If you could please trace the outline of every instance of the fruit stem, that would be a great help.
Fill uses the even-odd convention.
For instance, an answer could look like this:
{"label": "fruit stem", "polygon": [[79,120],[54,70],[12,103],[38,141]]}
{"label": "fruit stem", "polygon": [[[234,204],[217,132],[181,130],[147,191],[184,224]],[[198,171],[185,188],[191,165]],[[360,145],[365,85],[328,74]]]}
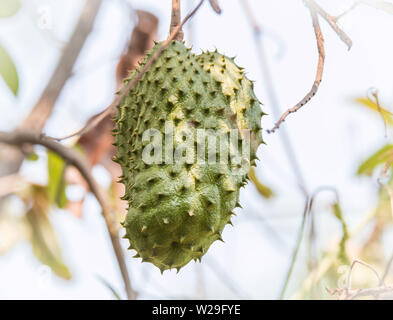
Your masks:
{"label": "fruit stem", "polygon": [[[170,34],[172,34],[175,29],[181,24],[181,9],[180,0],[172,0],[172,15],[170,27]],[[184,37],[184,33],[181,29],[177,34],[174,40],[181,41],[182,41]]]}

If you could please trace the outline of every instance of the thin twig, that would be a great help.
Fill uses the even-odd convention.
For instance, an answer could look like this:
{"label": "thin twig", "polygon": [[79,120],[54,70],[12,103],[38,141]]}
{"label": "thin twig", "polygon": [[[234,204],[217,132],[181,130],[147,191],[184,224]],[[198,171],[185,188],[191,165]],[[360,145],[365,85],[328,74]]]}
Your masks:
{"label": "thin twig", "polygon": [[[362,297],[371,296],[375,298],[375,299],[379,299],[380,295],[384,294],[389,293],[393,294],[393,287],[385,285],[385,280],[390,270],[391,266],[393,262],[393,254],[388,262],[384,273],[381,278],[379,274],[374,267],[360,260],[355,260],[351,265],[347,277],[347,284],[345,288],[337,288],[333,290],[326,288],[329,294],[333,296],[337,295],[339,300],[352,300],[358,297]],[[376,276],[379,282],[378,287],[372,288],[363,288],[359,289],[351,288],[351,278],[354,267],[357,263],[363,265],[372,271]]]}
{"label": "thin twig", "polygon": [[131,79],[114,100],[106,109],[96,116],[81,129],[78,131],[72,134],[62,138],[52,138],[53,140],[60,141],[74,137],[79,136],[89,131],[93,128],[99,123],[107,116],[115,112],[116,112],[116,108],[124,98],[129,92],[138,82],[150,68],[163,52],[175,38],[178,33],[182,28],[187,21],[194,16],[194,15],[199,9],[205,0],[201,0],[194,10],[186,16],[182,23],[177,26],[166,40],[162,43],[160,47],[135,77]]}
{"label": "thin twig", "polygon": [[336,203],[338,203],[338,194],[337,190],[333,187],[327,186],[318,187],[314,192],[311,197],[307,197],[302,219],[301,225],[299,229],[295,248],[292,257],[289,269],[288,270],[286,278],[280,294],[280,299],[284,299],[286,290],[289,283],[297,257],[298,252],[303,238],[305,227],[306,222],[308,217],[311,217],[312,213],[313,206],[316,198],[321,192],[326,191],[330,191],[334,193],[336,198]]}
{"label": "thin twig", "polygon": [[82,48],[93,28],[95,19],[102,4],[102,0],[87,0],[77,25],[68,43],[64,48],[58,64],[53,74],[41,96],[29,115],[24,121],[20,127],[21,130],[36,131],[41,132],[54,107],[55,103],[60,95],[64,86],[71,75],[76,61]]}
{"label": "thin twig", "polygon": [[[372,87],[368,89],[367,94],[367,98],[378,107],[377,108],[378,113],[380,113],[384,126],[384,135],[386,139],[387,137],[387,126],[385,117],[382,111],[381,105],[380,105],[378,89]],[[375,100],[376,101],[372,101],[370,94]]]}
{"label": "thin twig", "polygon": [[[382,278],[374,267],[369,264],[357,259],[358,260],[354,260],[350,267],[347,277],[347,283],[346,288],[338,288],[334,290],[329,290],[327,287],[326,289],[331,296],[338,295],[338,300],[352,300],[358,297],[372,296],[376,299],[379,299],[380,295],[388,293],[393,293],[393,286],[385,286],[385,279],[393,261],[393,255],[388,263],[384,274]],[[372,271],[376,276],[379,282],[379,286],[374,288],[357,289],[351,288],[351,279],[353,270],[356,264],[360,264],[366,267]]]}
{"label": "thin twig", "polygon": [[361,4],[366,4],[372,6],[377,9],[382,10],[388,13],[393,14],[393,3],[382,0],[359,0],[357,1]]}
{"label": "thin twig", "polygon": [[[62,54],[56,67],[41,96],[27,117],[19,127],[20,130],[24,130],[41,132],[47,120],[51,114],[57,100],[60,95],[65,84],[71,75],[78,56],[93,28],[95,20],[103,0],[87,0],[71,37],[67,44],[62,50]],[[0,176],[16,173],[19,169],[23,161],[24,155],[20,152],[13,149],[4,151],[4,146],[2,152],[8,156],[0,162]]]}
{"label": "thin twig", "polygon": [[297,111],[310,101],[317,92],[322,79],[323,72],[325,60],[324,40],[319,23],[318,15],[328,22],[330,26],[336,33],[339,37],[347,46],[349,50],[352,46],[352,41],[349,37],[337,24],[337,18],[330,15],[324,10],[313,0],[303,0],[311,13],[314,30],[316,36],[319,56],[317,71],[315,80],[311,89],[309,93],[297,104],[293,107],[289,109],[281,116],[279,120],[271,130],[267,130],[268,133],[272,133],[275,132],[290,114]]}
{"label": "thin twig", "polygon": [[[181,23],[181,5],[180,0],[172,0],[172,11],[170,29],[170,33],[171,35]],[[180,29],[174,38],[174,40],[181,41],[184,39],[184,33],[182,29]]]}
{"label": "thin twig", "polygon": [[247,16],[247,18],[253,30],[254,34],[254,35],[259,36],[261,33],[261,29],[248,2],[248,0],[241,0],[242,4],[243,7]]}
{"label": "thin twig", "polygon": [[310,202],[308,197],[307,196],[302,219],[301,225],[299,229],[295,248],[293,253],[292,256],[290,265],[288,269],[284,284],[281,290],[280,296],[280,300],[284,299],[287,287],[293,271],[295,263],[296,263],[298,253],[303,237],[305,227],[305,223],[307,219],[308,214],[310,211]]}
{"label": "thin twig", "polygon": [[[347,278],[347,289],[351,289],[351,283],[352,273],[354,268],[356,264],[360,264],[366,267],[372,271],[376,276],[378,280],[379,284],[380,282],[381,284],[382,280],[375,268],[369,264],[359,259],[357,259],[353,261],[350,267]],[[383,283],[382,284],[383,286]]]}
{"label": "thin twig", "polygon": [[312,22],[317,42],[318,51],[319,55],[316,76],[312,87],[308,94],[298,103],[293,107],[284,112],[284,113],[272,129],[266,131],[269,133],[275,132],[290,114],[296,112],[311,100],[311,99],[316,93],[322,80],[323,70],[324,70],[325,56],[324,39],[321,30],[317,13],[315,9],[309,0],[304,1],[309,8],[312,19]]}
{"label": "thin twig", "polygon": [[351,7],[350,7],[342,13],[335,17],[332,17],[335,22],[336,20],[336,22],[359,6],[359,5],[364,4],[368,5],[380,10],[384,11],[388,13],[393,14],[393,3],[382,0],[357,0],[357,1],[353,3]]}
{"label": "thin twig", "polygon": [[[284,298],[285,294],[296,260],[301,241],[303,236],[309,202],[308,194],[305,180],[288,134],[285,129],[280,136],[282,138],[282,142],[290,164],[292,167],[296,177],[298,185],[305,195],[306,199],[305,209],[299,231],[295,247],[285,281],[279,297]],[[253,31],[255,45],[256,45],[259,61],[261,65],[262,73],[264,75],[267,92],[275,115],[278,116],[280,112],[278,100],[273,83],[263,44],[261,40],[262,33],[262,29],[255,18],[247,0],[242,0],[242,4]]]}
{"label": "thin twig", "polygon": [[105,193],[98,184],[91,173],[91,169],[87,162],[75,151],[62,145],[39,133],[18,131],[8,133],[0,132],[0,142],[18,147],[22,147],[27,144],[34,145],[41,145],[60,156],[70,165],[74,166],[81,174],[86,181],[92,193],[94,194],[102,209],[102,213],[109,233],[111,241],[117,260],[125,287],[128,299],[136,299],[136,293],[132,288],[128,272],[118,234],[118,229],[114,220],[110,204]]}
{"label": "thin twig", "polygon": [[386,268],[380,282],[380,285],[383,285],[388,275],[391,270],[391,268],[393,264],[393,253],[389,260],[387,264]]}
{"label": "thin twig", "polygon": [[339,20],[346,15],[355,9],[360,3],[361,2],[357,1],[353,3],[350,7],[340,14],[334,17],[333,16],[333,20],[337,22]]}
{"label": "thin twig", "polygon": [[217,14],[221,14],[222,12],[222,11],[218,3],[218,0],[209,0],[210,4],[213,9]]}
{"label": "thin twig", "polygon": [[310,6],[326,21],[339,37],[347,46],[349,51],[351,49],[352,45],[352,41],[349,37],[337,24],[337,18],[330,15],[323,9],[313,0],[309,0]]}
{"label": "thin twig", "polygon": [[8,175],[3,177],[0,177],[0,199],[14,193],[22,188],[26,185],[28,184],[19,173],[15,173],[15,174]]}

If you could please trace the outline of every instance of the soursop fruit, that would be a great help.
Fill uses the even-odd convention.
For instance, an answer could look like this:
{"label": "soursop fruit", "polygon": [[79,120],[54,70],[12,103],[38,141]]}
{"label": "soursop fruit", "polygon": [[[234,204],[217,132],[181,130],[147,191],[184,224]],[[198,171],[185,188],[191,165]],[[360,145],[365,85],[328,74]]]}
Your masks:
{"label": "soursop fruit", "polygon": [[[231,222],[234,208],[239,206],[239,191],[247,182],[249,165],[255,165],[257,147],[263,142],[261,134],[261,118],[264,114],[253,90],[253,83],[245,77],[244,71],[231,59],[217,52],[205,52],[197,56],[181,42],[173,41],[118,106],[114,132],[118,155],[114,160],[122,166],[121,182],[125,185],[126,192],[124,198],[130,203],[124,225],[130,244],[129,249],[134,249],[143,262],[151,262],[162,271],[173,268],[178,270],[192,260],[200,260],[214,241],[220,240],[224,227]],[[143,161],[148,143],[144,136],[146,132],[160,133],[156,147],[161,153],[155,162]],[[203,129],[221,136],[232,136],[233,131],[239,133],[225,143],[217,139],[212,149],[198,151],[200,146],[208,143],[209,136],[197,134]],[[125,81],[125,86],[162,44],[158,43],[147,54],[144,61]],[[243,142],[249,143],[249,155],[244,156],[242,150]],[[222,161],[221,155],[228,153],[228,161]],[[210,161],[212,156],[216,155],[216,161]],[[204,157],[208,157],[207,161],[198,161]]]}

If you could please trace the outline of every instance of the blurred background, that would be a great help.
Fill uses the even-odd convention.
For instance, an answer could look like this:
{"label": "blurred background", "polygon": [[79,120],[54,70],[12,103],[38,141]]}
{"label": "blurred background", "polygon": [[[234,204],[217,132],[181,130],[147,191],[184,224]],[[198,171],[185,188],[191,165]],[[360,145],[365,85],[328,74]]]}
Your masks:
{"label": "blurred background", "polygon": [[[233,227],[226,227],[223,236],[225,243],[215,242],[200,263],[191,262],[178,273],[169,270],[162,275],[157,268],[132,257],[136,252],[127,250],[128,242],[121,239],[132,287],[141,299],[279,299],[335,299],[341,290],[332,295],[327,289],[345,288],[350,274],[353,288],[378,288],[383,283],[393,285],[393,270],[388,271],[393,252],[392,209],[390,202],[391,166],[393,159],[392,133],[393,83],[393,1],[365,1],[341,0],[317,0],[318,4],[333,17],[339,16],[339,25],[354,42],[350,51],[323,18],[319,18],[325,39],[326,61],[322,84],[316,96],[296,114],[290,116],[275,134],[264,134],[265,145],[258,150],[259,161],[253,179],[241,192],[241,209],[237,209]],[[0,0],[0,131],[10,131],[18,127],[42,130],[47,135],[57,137],[68,135],[83,127],[87,120],[110,105],[123,77],[153,44],[153,40],[164,40],[168,36],[171,12],[171,0]],[[102,299],[127,298],[100,207],[81,178],[58,157],[41,147],[25,151],[26,156],[20,166],[9,146],[0,145],[0,299]],[[217,15],[206,2],[184,29],[186,42],[196,53],[217,48],[222,53],[234,57],[255,83],[256,94],[264,104],[263,128],[270,129],[281,113],[301,100],[312,86],[318,61],[318,53],[309,10],[301,0],[221,0],[222,15]],[[111,197],[120,219],[125,212],[124,205],[118,199],[122,191],[116,183],[119,170],[111,160],[110,120],[92,134],[66,140],[64,144],[84,152],[93,168],[93,175]],[[183,17],[200,1],[182,0]],[[362,261],[350,271],[350,264],[358,259]],[[254,33],[255,22],[259,25],[261,33]]]}

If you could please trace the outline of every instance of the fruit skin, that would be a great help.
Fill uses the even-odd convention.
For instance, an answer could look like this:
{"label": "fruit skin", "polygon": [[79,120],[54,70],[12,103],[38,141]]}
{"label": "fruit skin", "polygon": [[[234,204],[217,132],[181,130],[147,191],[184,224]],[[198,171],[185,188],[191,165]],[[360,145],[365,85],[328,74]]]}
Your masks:
{"label": "fruit skin", "polygon": [[[208,52],[196,55],[181,42],[173,41],[138,83],[127,95],[119,105],[114,132],[118,155],[114,160],[122,166],[121,182],[125,184],[126,193],[124,197],[129,203],[128,213],[123,224],[130,243],[129,249],[134,249],[143,262],[151,262],[162,271],[173,268],[179,270],[191,260],[200,260],[215,240],[221,240],[221,234],[225,226],[229,223],[235,207],[239,207],[239,189],[245,185],[248,178],[246,164],[255,165],[257,147],[263,142],[261,134],[261,118],[264,114],[253,91],[253,83],[246,78],[242,69],[237,66],[232,59],[215,52]],[[142,140],[143,131],[153,128],[165,134],[165,123],[172,124],[174,133],[173,140],[174,148],[179,147],[182,142],[184,132],[193,132],[197,129],[212,129],[219,134],[225,134],[234,129],[242,130],[250,129],[251,157],[240,165],[244,172],[233,174],[239,166],[231,161],[227,163],[200,164],[196,161],[197,151],[187,160],[172,163],[146,164],[142,159],[142,152],[145,144]],[[142,66],[147,62],[162,43],[158,43],[146,56]],[[125,85],[139,72],[140,67],[125,81]],[[239,143],[246,138],[239,134]],[[233,142],[226,148],[232,150]]]}

